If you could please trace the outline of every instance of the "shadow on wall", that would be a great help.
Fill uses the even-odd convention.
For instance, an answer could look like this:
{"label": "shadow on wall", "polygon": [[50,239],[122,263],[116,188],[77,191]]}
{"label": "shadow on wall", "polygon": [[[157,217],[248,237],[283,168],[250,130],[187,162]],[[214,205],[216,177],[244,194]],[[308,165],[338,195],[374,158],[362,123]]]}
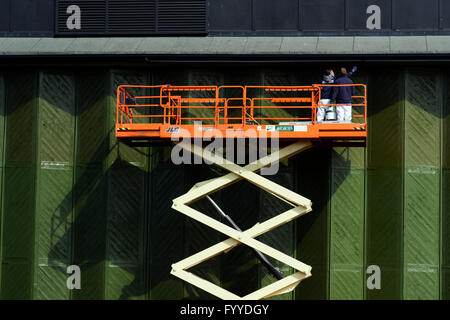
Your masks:
{"label": "shadow on wall", "polygon": [[[134,281],[142,286],[145,282],[144,273],[138,268],[143,262],[144,241],[142,232],[137,236],[131,233],[139,231],[144,218],[141,198],[145,197],[144,190],[140,190],[141,184],[136,185],[136,181],[146,181],[148,173],[142,168],[122,159],[119,150],[121,146],[118,141],[110,147],[110,135],[115,133],[112,128],[102,141],[87,166],[77,166],[75,182],[70,192],[54,211],[50,223],[50,236],[51,248],[48,254],[49,265],[74,264],[80,266],[82,274],[82,289],[72,291],[74,297],[100,299],[104,298],[107,267],[120,268],[124,271],[122,277],[132,274]],[[118,156],[110,166],[105,169],[106,158],[114,149]],[[122,288],[122,297],[136,296],[131,286]],[[69,251],[70,261],[61,261],[61,252]],[[72,211],[66,208],[73,208],[74,213],[72,222]],[[120,232],[121,227],[124,232]]]}

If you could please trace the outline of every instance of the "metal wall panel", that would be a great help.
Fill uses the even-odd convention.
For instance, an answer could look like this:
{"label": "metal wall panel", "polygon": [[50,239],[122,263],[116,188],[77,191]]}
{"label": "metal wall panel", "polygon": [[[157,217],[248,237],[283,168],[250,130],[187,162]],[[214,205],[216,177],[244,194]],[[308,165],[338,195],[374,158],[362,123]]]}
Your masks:
{"label": "metal wall panel", "polygon": [[441,280],[440,284],[441,290],[441,299],[450,299],[450,234],[449,230],[450,226],[450,91],[449,89],[450,81],[449,77],[445,74],[443,86],[443,92],[442,129],[442,158],[441,195],[441,210],[442,214],[441,225],[441,241],[442,245],[441,258]]}
{"label": "metal wall panel", "polygon": [[107,69],[94,72],[78,74],[76,80],[76,125],[75,130],[76,147],[74,157],[75,168],[73,189],[71,190],[74,208],[73,237],[73,263],[80,266],[83,277],[83,283],[81,289],[72,292],[72,299],[103,299],[105,295],[106,221],[106,193],[107,189],[106,172],[106,159],[108,152],[108,146],[107,115],[108,77]]}
{"label": "metal wall panel", "polygon": [[365,180],[365,148],[334,148],[332,155],[331,174],[330,236],[330,299],[363,299],[364,287],[363,269],[364,259]]}
{"label": "metal wall panel", "polygon": [[406,74],[405,139],[404,237],[404,299],[439,299],[439,252],[440,234],[439,230],[440,212],[439,196],[440,162],[440,122],[439,118],[441,107],[438,91],[438,76],[434,73],[421,69],[409,69]]}
{"label": "metal wall panel", "polygon": [[[184,216],[185,221],[184,226],[184,247],[183,258],[190,256],[219,242],[225,239],[220,233],[206,225]],[[230,273],[227,267],[234,266],[237,251],[232,250],[229,254],[217,256],[202,263],[192,268],[191,272],[217,285],[225,287],[232,292],[234,288],[230,288],[226,281],[227,277]],[[217,175],[205,164],[199,165],[192,164],[190,165],[184,165],[184,193],[191,189],[192,186],[198,182],[208,180],[213,178]],[[235,219],[238,224],[242,222],[236,214],[236,202],[236,195],[226,194],[226,201],[221,201],[224,199],[221,194],[213,195],[212,196],[223,211]],[[213,296],[185,282],[184,287],[184,299],[215,299]],[[191,207],[215,219],[220,220],[220,216],[205,198],[190,204]],[[171,214],[180,215],[177,211]],[[153,200],[158,202],[158,199]]]}
{"label": "metal wall panel", "polygon": [[254,28],[261,31],[268,30],[274,30],[295,31],[299,29],[299,21],[298,17],[299,7],[299,0],[281,0],[277,1],[275,6],[273,1],[269,0],[260,0],[254,3]]}
{"label": "metal wall panel", "polygon": [[[106,0],[79,0],[75,2],[73,1],[61,0],[56,2],[56,24],[55,33],[62,33],[69,32],[76,33],[85,33],[106,32]],[[73,13],[67,13],[68,8],[73,5],[80,7],[81,29],[79,30],[75,29],[70,31],[67,26],[68,19]]]}
{"label": "metal wall panel", "polygon": [[368,139],[367,196],[366,247],[366,267],[373,265],[379,266],[382,271],[381,290],[366,288],[366,299],[402,299],[402,274],[403,216],[403,137],[404,87],[404,78],[401,72],[384,69],[380,69],[377,73],[371,76],[368,83],[369,117],[369,135]]}
{"label": "metal wall panel", "polygon": [[107,256],[108,264],[106,274],[106,299],[144,298],[146,291],[146,277],[145,272],[147,260],[144,239],[145,238],[147,201],[145,196],[147,192],[146,178],[148,167],[147,156],[148,148],[131,148],[122,144],[118,144],[114,135],[114,128],[116,117],[116,105],[115,101],[118,84],[125,84],[148,83],[148,74],[144,72],[122,71],[112,71],[110,77],[110,99],[108,107],[108,124],[107,128],[110,142],[109,146],[110,150],[107,160]]}
{"label": "metal wall panel", "polygon": [[3,179],[4,169],[4,156],[5,126],[6,113],[5,104],[6,100],[4,75],[0,73],[0,298],[1,296],[1,288],[2,266],[2,241],[1,241],[3,233],[3,218],[4,208],[3,204],[4,200]]}
{"label": "metal wall panel", "polygon": [[[220,233],[190,218],[185,218],[184,231],[184,258],[198,252],[222,240]],[[223,84],[223,75],[215,70],[199,69],[188,69],[185,76],[179,76],[176,78],[187,78],[188,85]],[[204,165],[197,165],[193,157],[194,164],[183,166],[184,174],[185,177],[184,182],[185,193],[196,183],[213,178],[216,175]],[[222,256],[211,259],[192,269],[194,273],[218,285],[223,281],[221,278],[222,270],[220,269]],[[184,285],[185,294],[185,298],[192,297],[196,299],[210,299],[214,297],[188,284]],[[218,218],[218,214],[209,202],[204,199],[190,205],[196,209],[215,218]],[[214,113],[212,109],[205,110],[192,108],[186,110],[186,116],[214,117]],[[226,204],[222,204],[220,197],[215,199],[223,210],[232,216],[235,208],[229,208]],[[213,98],[211,92],[200,92],[196,93],[190,93],[190,97],[206,97]],[[202,120],[206,124],[212,124],[213,120]],[[192,119],[187,121],[187,123],[193,123]],[[234,202],[231,198],[230,202]],[[198,106],[198,103],[193,104]],[[158,202],[158,199],[153,200]],[[179,215],[179,213],[174,214]]]}
{"label": "metal wall panel", "polygon": [[393,18],[392,25],[393,29],[402,31],[413,30],[433,31],[438,29],[439,23],[439,0],[415,0],[412,6],[410,0],[397,0],[392,2],[392,14]]}
{"label": "metal wall panel", "polygon": [[36,115],[38,88],[37,90],[38,78],[37,73],[25,73],[9,72],[5,74],[6,88],[6,102],[7,126],[5,138],[6,147],[4,181],[4,196],[2,236],[2,271],[1,298],[6,299],[29,299],[33,297],[34,244],[35,206],[34,177],[36,165],[35,154],[36,124],[35,119]]}
{"label": "metal wall panel", "polygon": [[5,106],[6,102],[5,85],[4,74],[0,74],[0,168],[4,169],[3,168],[4,164],[4,152],[5,142],[4,144],[5,136],[5,130],[6,110]]}
{"label": "metal wall panel", "polygon": [[36,212],[35,261],[37,268],[35,272],[35,280],[37,284],[34,298],[41,299],[66,299],[70,296],[66,286],[66,269],[71,261],[73,210],[72,200],[73,170],[74,127],[75,101],[75,82],[72,75],[61,72],[40,73],[38,115],[37,121],[38,127],[38,142],[37,146],[38,158],[36,181]]}
{"label": "metal wall panel", "polygon": [[[296,227],[296,223],[293,221],[284,225],[261,236],[261,240],[265,243],[291,256],[295,256],[296,252],[295,247]],[[286,70],[281,71],[274,69],[267,69],[262,71],[262,85],[266,86],[287,85],[295,85],[302,81],[301,79],[303,75],[300,73],[293,73]],[[261,190],[259,202],[260,206],[259,221],[264,221],[274,216],[290,209],[286,204],[273,196]],[[290,189],[294,189],[295,185],[294,167],[292,165],[293,161],[289,162],[285,161],[279,164],[278,173],[273,176],[267,176],[269,179]],[[261,266],[260,268],[261,286],[265,286],[275,281],[274,277],[267,273],[267,270]],[[287,275],[292,274],[293,270],[277,261],[273,261],[273,265],[279,268],[283,275]],[[283,295],[272,297],[272,299],[293,299],[294,291]],[[260,111],[262,117],[277,117],[271,110]],[[283,115],[288,117],[290,115]]]}
{"label": "metal wall panel", "polygon": [[371,14],[367,14],[367,10],[371,5],[375,5],[380,8],[381,16],[381,30],[386,31],[391,29],[392,25],[391,20],[392,4],[392,0],[346,0],[346,30],[359,31],[367,31],[367,19]]}
{"label": "metal wall panel", "polygon": [[27,32],[36,34],[39,33],[53,33],[54,29],[53,16],[54,18],[54,1],[50,0],[41,0],[37,1],[31,0],[10,0],[10,31],[14,33]]}
{"label": "metal wall panel", "polygon": [[445,0],[439,0],[439,11],[440,15],[439,20],[439,27],[440,29],[449,30],[450,28],[450,2],[449,2]]}
{"label": "metal wall panel", "polygon": [[[259,240],[278,250],[291,256],[295,256],[295,239],[296,223],[292,221],[261,236]],[[260,205],[259,221],[262,222],[290,209],[290,206],[266,192],[260,191],[259,201]],[[267,176],[267,178],[289,189],[294,189],[295,177],[293,173],[294,169],[292,165],[289,167],[287,162],[279,163],[279,168],[278,173],[274,176]],[[276,279],[268,273],[266,267],[260,266],[260,287],[273,283]],[[278,261],[273,261],[272,264],[279,269],[281,273],[285,276],[292,274],[294,270]],[[290,292],[282,295],[272,297],[271,299],[282,300],[291,300],[294,296],[294,292]]]}
{"label": "metal wall panel", "polygon": [[[209,0],[209,25],[216,31],[251,31],[253,27],[252,18],[252,14],[253,0],[230,0],[226,1],[214,0]],[[234,14],[230,14],[231,11]]]}
{"label": "metal wall panel", "polygon": [[319,30],[324,31],[329,31],[333,30],[338,31],[343,31],[345,26],[345,2],[342,0],[331,1],[325,0],[301,0],[300,5],[300,17],[301,29],[305,31],[315,31]]}
{"label": "metal wall panel", "polygon": [[10,9],[10,1],[2,1],[0,4],[0,32],[9,32],[10,28],[10,13],[9,15]]}
{"label": "metal wall panel", "polygon": [[[185,285],[189,286],[178,278],[170,275],[171,264],[181,260],[187,256],[185,252],[185,217],[177,212],[171,209],[173,199],[185,193],[186,178],[184,166],[174,166],[170,159],[171,148],[150,148],[150,170],[149,181],[150,191],[149,195],[150,199],[149,223],[148,230],[150,262],[149,266],[150,280],[150,299],[183,299],[185,295]],[[186,85],[188,81],[188,73],[169,70],[163,72],[159,71],[151,74],[151,83],[158,84]]]}
{"label": "metal wall panel", "polygon": [[296,181],[296,191],[311,200],[313,204],[313,211],[298,219],[297,223],[296,252],[296,257],[301,261],[312,266],[312,277],[305,280],[296,289],[296,299],[329,299],[329,253],[330,235],[329,231],[330,215],[330,187],[329,182],[330,176],[331,150],[327,149],[312,149],[298,155],[292,164],[294,166]]}
{"label": "metal wall panel", "polygon": [[[220,72],[209,71],[205,69],[201,69],[197,70],[190,70],[188,76],[188,84],[196,86],[201,85],[212,83],[219,85],[224,84],[223,74],[219,73]],[[182,111],[182,117],[193,117],[212,118],[214,119],[202,120],[202,124],[214,124],[214,120],[215,114],[213,108],[202,109],[196,108],[186,109],[186,112]],[[214,98],[215,93],[211,91],[198,92],[193,91],[188,93],[191,98]],[[201,104],[203,103],[190,103],[191,106],[201,105],[206,106],[211,106],[211,103]],[[184,120],[184,123],[193,123],[194,120]]]}
{"label": "metal wall panel", "polygon": [[[441,264],[441,279],[440,286],[441,290],[440,294],[440,298],[446,300],[450,299],[450,262],[449,264],[450,256],[450,235],[449,237],[450,220],[450,169],[445,167],[442,171],[442,185],[441,189],[442,201],[442,211],[441,234],[442,239]],[[449,136],[447,135],[446,140]]]}
{"label": "metal wall panel", "polygon": [[155,155],[161,152],[154,147],[151,152],[154,154],[150,178],[150,191],[149,196],[151,200],[150,210],[149,231],[149,243],[150,267],[149,265],[151,299],[182,299],[184,296],[184,283],[179,279],[170,275],[171,268],[171,264],[181,260],[186,257],[184,249],[185,242],[184,229],[184,217],[172,211],[172,199],[184,193],[184,169],[179,166],[171,165],[169,159],[159,159]]}

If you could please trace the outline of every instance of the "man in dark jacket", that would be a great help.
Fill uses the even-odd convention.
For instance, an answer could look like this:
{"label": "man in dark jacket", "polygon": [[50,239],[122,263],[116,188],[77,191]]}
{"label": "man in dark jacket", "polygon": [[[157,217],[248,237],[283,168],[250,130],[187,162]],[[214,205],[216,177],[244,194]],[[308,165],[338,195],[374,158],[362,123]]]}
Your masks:
{"label": "man in dark jacket", "polygon": [[[317,121],[320,122],[324,121],[326,112],[330,109],[330,106],[325,106],[328,104],[331,104],[331,100],[330,100],[332,92],[332,87],[323,86],[321,92],[321,100],[320,100],[318,109],[317,114]],[[335,78],[336,80],[333,69],[326,69],[321,82],[322,85],[330,85],[334,84]]]}
{"label": "man in dark jacket", "polygon": [[[335,100],[337,105],[336,110],[337,114],[337,118],[339,122],[351,122],[352,118],[352,106],[351,108],[352,97],[355,93],[354,86],[337,86],[333,88],[331,98],[332,102]],[[346,68],[341,68],[341,76],[335,80],[335,85],[353,84],[353,81],[349,77]]]}

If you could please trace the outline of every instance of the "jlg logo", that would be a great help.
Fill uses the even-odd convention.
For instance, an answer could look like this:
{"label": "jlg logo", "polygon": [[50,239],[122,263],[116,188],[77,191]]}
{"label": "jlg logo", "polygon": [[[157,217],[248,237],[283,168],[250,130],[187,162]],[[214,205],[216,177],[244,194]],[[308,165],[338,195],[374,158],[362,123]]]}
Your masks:
{"label": "jlg logo", "polygon": [[168,127],[168,129],[164,132],[171,133],[178,133],[180,128],[178,127]]}

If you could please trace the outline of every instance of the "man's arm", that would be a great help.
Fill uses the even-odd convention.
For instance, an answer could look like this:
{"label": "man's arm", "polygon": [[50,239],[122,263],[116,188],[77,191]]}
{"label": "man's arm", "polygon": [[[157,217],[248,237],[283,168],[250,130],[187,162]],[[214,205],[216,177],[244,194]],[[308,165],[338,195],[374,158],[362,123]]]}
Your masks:
{"label": "man's arm", "polygon": [[[357,66],[353,66],[352,71],[351,69],[351,74],[352,74],[357,71]],[[352,96],[356,95],[355,94],[355,88],[353,85],[352,90]]]}

